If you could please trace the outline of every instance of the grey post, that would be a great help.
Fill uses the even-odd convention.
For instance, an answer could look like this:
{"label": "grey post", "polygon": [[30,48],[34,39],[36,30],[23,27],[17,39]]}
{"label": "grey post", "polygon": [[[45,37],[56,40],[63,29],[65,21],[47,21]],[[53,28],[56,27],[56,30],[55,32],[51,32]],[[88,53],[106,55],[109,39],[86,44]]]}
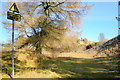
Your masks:
{"label": "grey post", "polygon": [[12,78],[14,78],[14,20],[12,20]]}
{"label": "grey post", "polygon": [[120,35],[120,1],[118,1],[118,17],[115,18],[118,20],[118,35]]}

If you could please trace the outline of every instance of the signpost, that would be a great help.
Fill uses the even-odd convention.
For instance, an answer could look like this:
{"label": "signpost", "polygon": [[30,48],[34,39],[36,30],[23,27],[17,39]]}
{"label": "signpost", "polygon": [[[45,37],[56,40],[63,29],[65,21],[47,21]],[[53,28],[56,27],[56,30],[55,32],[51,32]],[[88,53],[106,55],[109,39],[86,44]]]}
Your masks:
{"label": "signpost", "polygon": [[118,17],[115,18],[118,20],[118,35],[120,35],[120,1],[118,1]]}
{"label": "signpost", "polygon": [[12,77],[14,80],[14,21],[20,21],[21,19],[21,14],[20,16],[19,11],[15,3],[11,6],[11,7],[7,13],[7,19],[13,20],[12,21]]}
{"label": "signpost", "polygon": [[120,1],[118,1],[118,17],[115,18],[118,20],[118,35],[120,35]]}

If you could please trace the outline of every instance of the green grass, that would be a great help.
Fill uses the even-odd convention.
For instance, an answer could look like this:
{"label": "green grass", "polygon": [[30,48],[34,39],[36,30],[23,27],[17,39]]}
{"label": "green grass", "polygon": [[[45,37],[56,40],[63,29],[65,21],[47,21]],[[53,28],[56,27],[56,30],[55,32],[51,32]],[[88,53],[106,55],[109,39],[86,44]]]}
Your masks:
{"label": "green grass", "polygon": [[[48,65],[51,65],[51,68],[50,69],[54,72],[61,74],[62,77],[66,77],[75,78],[73,77],[82,78],[104,78],[102,77],[107,78],[112,78],[117,76],[118,75],[116,70],[116,66],[117,66],[115,61],[111,58],[104,58],[88,59],[75,59],[71,58],[67,59],[65,58],[63,58],[56,61],[56,60],[49,61],[51,60],[46,61],[46,60],[42,62],[45,63]],[[46,66],[45,64],[44,66]]]}
{"label": "green grass", "polygon": [[[43,77],[50,78],[58,78],[56,77],[65,78],[111,78],[120,77],[120,75],[117,74],[117,70],[116,69],[117,65],[115,59],[111,57],[103,58],[87,59],[79,58],[75,58],[59,57],[61,58],[51,59],[44,59],[42,60],[42,64],[41,66],[40,62],[36,64],[39,64],[36,66],[36,70],[30,72],[30,69],[26,69],[28,68],[23,66],[22,64],[26,64],[25,63],[20,61],[15,58],[16,62],[15,60],[16,67],[15,65],[15,70],[16,72],[15,73],[17,77],[22,77],[20,78],[24,77],[25,79],[26,75],[29,79],[28,73],[31,77],[32,74],[34,79],[34,77],[37,78]],[[8,67],[11,71],[11,64],[8,63],[11,61],[10,56],[10,52],[8,53],[4,53],[3,56],[3,62],[7,64],[3,64],[4,66],[2,68]],[[5,73],[3,73],[3,77],[5,78],[8,77]],[[18,65],[16,64],[21,63]],[[7,62],[7,63],[5,62],[6,60]],[[34,76],[35,75],[37,76]]]}
{"label": "green grass", "polygon": [[[9,51],[5,51],[7,52],[2,52],[2,72],[5,73],[6,73],[5,67],[6,68],[8,68],[10,73],[11,73],[12,67],[11,68],[12,64],[11,52]],[[23,61],[18,60],[17,57],[14,57],[15,65],[15,72],[18,72],[22,69],[24,69],[23,65],[27,64]]]}

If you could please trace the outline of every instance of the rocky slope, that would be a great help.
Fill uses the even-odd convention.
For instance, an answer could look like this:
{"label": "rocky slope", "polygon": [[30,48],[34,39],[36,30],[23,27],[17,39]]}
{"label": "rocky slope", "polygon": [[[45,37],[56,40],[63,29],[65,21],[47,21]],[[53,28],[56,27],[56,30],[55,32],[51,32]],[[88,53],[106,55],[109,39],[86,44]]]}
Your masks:
{"label": "rocky slope", "polygon": [[108,56],[114,55],[119,53],[120,47],[120,35],[117,36],[111,39],[99,46],[95,48],[97,51],[96,56],[99,54],[106,54]]}

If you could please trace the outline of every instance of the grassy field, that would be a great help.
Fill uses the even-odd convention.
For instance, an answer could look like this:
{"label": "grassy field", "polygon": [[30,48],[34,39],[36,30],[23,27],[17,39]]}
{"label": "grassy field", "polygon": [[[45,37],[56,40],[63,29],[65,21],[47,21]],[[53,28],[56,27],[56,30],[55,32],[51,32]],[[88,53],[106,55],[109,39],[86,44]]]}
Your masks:
{"label": "grassy field", "polygon": [[[22,69],[15,72],[15,78],[120,78],[120,75],[118,75],[116,68],[117,67],[115,59],[112,57],[106,57],[90,58],[80,58],[64,57],[58,57],[60,58],[52,59],[45,59],[42,61],[43,65],[39,64],[40,63],[36,63],[38,64],[35,69],[31,69],[25,68],[27,69],[20,68],[18,69]],[[2,77],[5,78],[9,78],[8,74],[2,73]],[[26,64],[36,64],[34,62],[34,60],[33,63],[31,63],[33,61],[31,61],[27,60],[30,62]],[[22,65],[21,67],[23,67]],[[32,65],[31,67],[33,67]],[[42,65],[42,69],[41,68]]]}
{"label": "grassy field", "polygon": [[62,58],[62,59],[61,61],[61,57],[59,61],[59,59],[56,61],[44,61],[44,64],[45,62],[48,66],[48,63],[53,65],[51,71],[52,71],[61,75],[61,77],[76,78],[76,77],[79,78],[104,78],[102,77],[107,78],[117,77],[118,75],[117,76],[116,66],[117,66],[115,62],[111,59],[113,58],[104,58],[88,59],[84,59],[68,58]]}

